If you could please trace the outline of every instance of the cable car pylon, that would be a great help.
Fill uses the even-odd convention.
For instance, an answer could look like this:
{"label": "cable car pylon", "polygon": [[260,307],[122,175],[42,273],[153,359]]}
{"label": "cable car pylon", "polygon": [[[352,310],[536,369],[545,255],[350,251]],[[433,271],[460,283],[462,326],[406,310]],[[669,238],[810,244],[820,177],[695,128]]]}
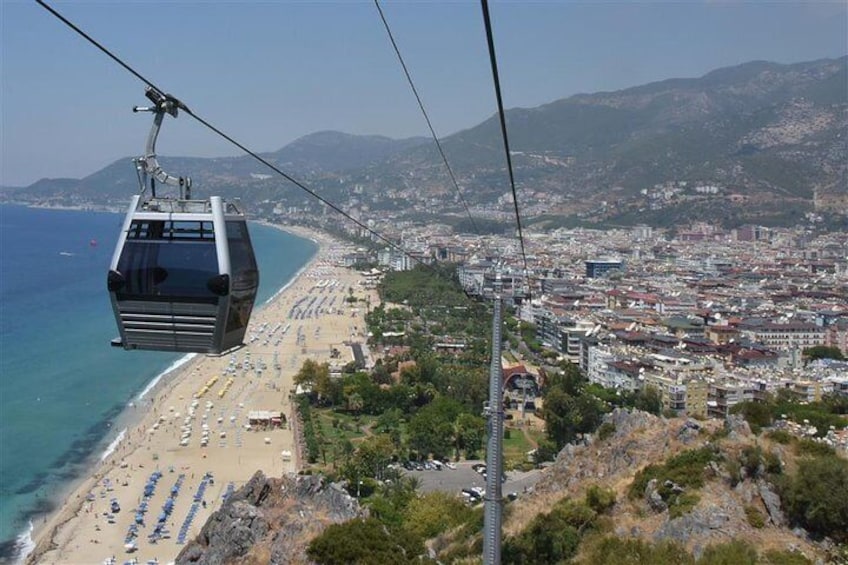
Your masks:
{"label": "cable car pylon", "polygon": [[483,564],[488,565],[499,565],[501,561],[502,511],[502,480],[503,470],[502,465],[504,412],[503,407],[503,372],[501,364],[502,344],[502,329],[503,285],[499,268],[496,269],[493,288],[489,297],[493,299],[492,344],[489,383],[489,400],[484,410],[488,420],[487,425],[489,436],[487,445],[486,488],[484,501]]}

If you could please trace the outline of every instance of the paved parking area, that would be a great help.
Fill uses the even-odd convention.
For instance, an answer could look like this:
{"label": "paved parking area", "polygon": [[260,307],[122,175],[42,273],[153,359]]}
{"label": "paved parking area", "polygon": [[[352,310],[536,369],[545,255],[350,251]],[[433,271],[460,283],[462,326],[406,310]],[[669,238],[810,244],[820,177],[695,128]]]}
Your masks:
{"label": "paved parking area", "polygon": [[[412,471],[404,470],[405,475],[417,477],[422,481],[420,492],[443,491],[459,495],[463,488],[479,487],[485,489],[486,482],[482,475],[472,470],[472,465],[486,462],[479,460],[455,462],[457,468],[453,470],[446,467],[441,471],[435,470]],[[507,479],[501,488],[504,495],[514,491],[519,495],[534,486],[541,476],[542,470],[538,469],[526,472],[514,471],[507,473]]]}

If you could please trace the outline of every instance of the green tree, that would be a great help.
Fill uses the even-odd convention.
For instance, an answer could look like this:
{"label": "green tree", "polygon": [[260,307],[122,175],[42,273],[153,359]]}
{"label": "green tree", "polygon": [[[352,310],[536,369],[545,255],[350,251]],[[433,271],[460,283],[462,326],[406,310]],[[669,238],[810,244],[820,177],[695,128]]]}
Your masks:
{"label": "green tree", "polygon": [[364,401],[361,394],[357,392],[353,392],[347,396],[347,409],[355,414],[359,414],[364,406]]}
{"label": "green tree", "polygon": [[319,363],[311,359],[307,359],[293,379],[296,385],[301,385],[310,387],[313,393],[317,395],[319,399],[323,399],[332,404],[337,399],[336,388],[330,374],[328,363]]}
{"label": "green tree", "polygon": [[368,503],[371,515],[392,529],[401,528],[406,521],[405,512],[407,506],[416,496],[416,492],[420,487],[421,481],[417,477],[401,476],[396,479],[383,484],[375,495],[368,499]]}
{"label": "green tree", "polygon": [[461,413],[456,417],[454,428],[455,440],[455,444],[457,452],[465,450],[466,458],[471,459],[475,458],[478,452],[482,449],[484,440],[486,436],[486,423],[484,419],[469,413]]}
{"label": "green tree", "polygon": [[589,433],[593,432],[600,426],[604,410],[603,405],[595,398],[588,394],[582,394],[575,399],[574,407],[575,413],[574,419],[575,429],[576,433]]}
{"label": "green tree", "polygon": [[797,472],[789,479],[782,493],[785,506],[789,515],[794,522],[802,526],[815,536],[830,536],[839,541],[848,541],[848,461],[834,455],[825,455],[809,458],[801,458],[798,462]]}
{"label": "green tree", "polygon": [[655,386],[648,385],[636,393],[635,397],[634,408],[659,416],[662,410],[662,400],[660,391]]}
{"label": "green tree", "polygon": [[319,565],[393,565],[417,561],[417,555],[423,552],[423,546],[400,529],[392,530],[374,518],[352,520],[339,524],[332,524],[311,541],[307,549],[307,555]]}
{"label": "green tree", "polygon": [[440,397],[418,411],[410,420],[408,427],[408,444],[411,449],[417,451],[419,456],[426,457],[429,453],[438,458],[443,458],[451,453],[451,448],[454,444],[454,423],[457,417],[463,411],[461,406],[456,400]]}
{"label": "green tree", "polygon": [[773,419],[773,405],[769,402],[763,402],[745,401],[736,405],[731,409],[731,413],[736,414],[742,414],[754,433],[757,434],[762,428],[771,426]]}
{"label": "green tree", "polygon": [[359,443],[352,457],[347,461],[345,475],[350,481],[355,482],[363,477],[372,477],[382,481],[387,465],[391,462],[396,449],[392,440],[387,433],[368,437]]}
{"label": "green tree", "polygon": [[575,438],[575,427],[573,418],[574,406],[574,398],[557,386],[546,391],[542,412],[542,416],[545,421],[546,435],[558,450]]}
{"label": "green tree", "polygon": [[834,346],[825,346],[821,345],[803,349],[803,355],[810,360],[824,359],[843,360],[845,359],[840,349]]}

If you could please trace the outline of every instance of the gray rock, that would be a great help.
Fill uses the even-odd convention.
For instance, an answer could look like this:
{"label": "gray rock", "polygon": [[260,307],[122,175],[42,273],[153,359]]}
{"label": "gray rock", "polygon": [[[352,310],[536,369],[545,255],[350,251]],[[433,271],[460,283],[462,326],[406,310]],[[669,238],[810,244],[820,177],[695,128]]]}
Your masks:
{"label": "gray rock", "polygon": [[679,429],[676,435],[677,439],[683,443],[688,445],[692,443],[698,439],[700,434],[698,430],[688,426],[684,426]]}
{"label": "gray rock", "polygon": [[755,495],[753,486],[749,483],[745,482],[739,482],[733,490],[739,495],[746,504],[752,504]]}
{"label": "gray rock", "polygon": [[765,481],[760,481],[757,486],[762,500],[769,516],[773,524],[778,527],[783,526],[786,522],[784,515],[781,508],[781,502],[780,498],[770,487]]}
{"label": "gray rock", "polygon": [[704,536],[718,530],[733,537],[736,533],[727,530],[730,522],[730,516],[719,509],[714,507],[705,509],[695,509],[690,513],[675,519],[669,520],[654,533],[654,541],[660,541],[668,539],[682,543],[687,543],[690,538]]}
{"label": "gray rock", "polygon": [[359,507],[358,502],[336,485],[329,484],[320,476],[289,477],[281,479],[269,479],[258,471],[244,487],[235,492],[219,510],[212,514],[195,540],[190,541],[177,557],[176,564],[198,563],[207,565],[236,562],[248,555],[255,546],[261,544],[270,553],[270,564],[300,563],[308,561],[305,554],[306,543],[328,523],[337,523],[368,514]]}
{"label": "gray rock", "polygon": [[649,505],[654,511],[659,512],[665,511],[667,509],[667,505],[658,492],[657,487],[658,483],[657,479],[651,479],[647,485],[645,491],[645,498]]}
{"label": "gray rock", "polygon": [[783,449],[780,445],[776,445],[771,448],[771,453],[780,463],[781,469],[785,469],[786,464],[785,461],[785,454]]}
{"label": "gray rock", "polygon": [[664,487],[671,489],[672,493],[679,494],[685,491],[685,488],[677,484],[670,480],[666,480],[664,483]]}
{"label": "gray rock", "polygon": [[807,531],[801,527],[797,527],[792,529],[792,533],[797,537],[807,540],[809,539],[809,535]]}
{"label": "gray rock", "polygon": [[704,547],[700,544],[695,544],[692,550],[692,553],[696,560],[700,560],[703,555],[704,551]]}
{"label": "gray rock", "polygon": [[677,431],[677,439],[685,444],[691,444],[699,438],[702,427],[698,422],[690,418],[689,418],[682,427]]}
{"label": "gray rock", "polygon": [[619,408],[615,408],[611,413],[607,414],[604,418],[604,422],[608,422],[615,425],[616,430],[614,434],[615,437],[623,437],[628,435],[634,431],[645,427],[652,422],[658,420],[658,418],[646,412]]}
{"label": "gray rock", "polygon": [[741,436],[750,436],[751,432],[750,427],[742,415],[738,414],[731,414],[726,417],[724,424],[724,427],[730,432],[729,435],[733,440]]}

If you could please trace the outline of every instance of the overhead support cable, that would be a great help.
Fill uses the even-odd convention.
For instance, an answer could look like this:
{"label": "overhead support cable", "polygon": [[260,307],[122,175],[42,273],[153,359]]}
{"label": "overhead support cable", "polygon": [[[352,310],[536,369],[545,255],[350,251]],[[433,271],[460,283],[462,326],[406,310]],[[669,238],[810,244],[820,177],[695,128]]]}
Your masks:
{"label": "overhead support cable", "polygon": [[401,54],[392,32],[378,0],[373,0],[390,41],[402,68],[408,82],[426,122],[436,146],[449,175],[456,192],[460,199],[467,214],[475,233],[479,236],[482,236],[472,216],[467,202],[461,190],[438,137],[435,132],[430,119],[426,110],[406,64]]}
{"label": "overhead support cable", "polygon": [[516,188],[509,144],[500,84],[492,29],[487,0],[481,0],[481,4],[485,26],[496,97],[499,117],[509,177],[514,206],[514,210],[524,268],[524,275],[529,287],[529,271],[527,259]]}
{"label": "overhead support cable", "polygon": [[266,166],[311,196],[327,206],[370,234],[417,263],[429,267],[428,265],[389,239],[350,215],[335,204],[320,195],[301,182],[295,179],[238,141],[192,111],[182,102],[159,87],[113,53],[80,28],[42,0],[34,0],[40,5],[74,31],[130,73],[148,86],[161,94],[201,124]]}

